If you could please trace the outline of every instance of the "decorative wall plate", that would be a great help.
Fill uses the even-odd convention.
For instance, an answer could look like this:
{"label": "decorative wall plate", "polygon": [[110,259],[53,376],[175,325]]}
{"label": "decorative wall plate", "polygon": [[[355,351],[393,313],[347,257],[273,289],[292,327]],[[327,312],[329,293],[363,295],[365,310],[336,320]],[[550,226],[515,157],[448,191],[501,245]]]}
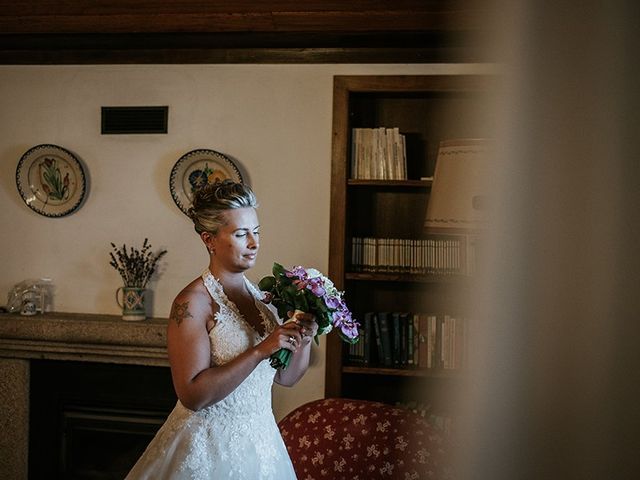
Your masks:
{"label": "decorative wall plate", "polygon": [[59,146],[48,144],[41,144],[31,148],[21,157],[16,170],[16,182],[18,190],[22,198],[29,208],[44,216],[51,217],[60,217],[68,215],[75,211],[81,204],[86,192],[86,179],[84,170],[79,160],[69,151]]}
{"label": "decorative wall plate", "polygon": [[179,159],[172,169],[170,177],[170,188],[171,194],[176,204],[186,215],[193,199],[193,193],[199,188],[210,183],[227,179],[242,183],[242,177],[237,167],[227,156],[210,149],[197,149],[187,153]]}

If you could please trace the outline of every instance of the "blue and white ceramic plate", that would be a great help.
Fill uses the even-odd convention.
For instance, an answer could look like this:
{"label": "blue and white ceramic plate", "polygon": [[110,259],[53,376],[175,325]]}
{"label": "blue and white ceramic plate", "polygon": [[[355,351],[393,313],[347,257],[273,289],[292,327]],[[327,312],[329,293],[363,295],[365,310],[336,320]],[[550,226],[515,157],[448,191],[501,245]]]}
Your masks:
{"label": "blue and white ceramic plate", "polygon": [[18,190],[24,202],[34,211],[44,216],[51,217],[62,217],[70,214],[80,207],[86,192],[86,179],[84,170],[78,158],[69,151],[59,146],[48,144],[42,144],[31,148],[20,158],[16,171],[16,182]]}
{"label": "blue and white ceramic plate", "polygon": [[170,188],[171,194],[176,204],[183,213],[187,214],[195,191],[205,185],[228,179],[242,183],[242,177],[237,167],[227,156],[210,149],[197,149],[187,153],[179,159],[172,169],[170,177]]}

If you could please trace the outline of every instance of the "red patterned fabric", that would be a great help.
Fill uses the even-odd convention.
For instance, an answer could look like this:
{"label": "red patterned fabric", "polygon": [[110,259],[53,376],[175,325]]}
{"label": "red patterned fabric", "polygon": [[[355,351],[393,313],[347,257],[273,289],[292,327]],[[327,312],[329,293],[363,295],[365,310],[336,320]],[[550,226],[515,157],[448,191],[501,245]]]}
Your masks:
{"label": "red patterned fabric", "polygon": [[301,406],[282,419],[279,426],[299,480],[341,479],[350,480],[394,479],[409,480],[427,479],[436,480],[454,478],[446,463],[446,443],[443,437],[420,416],[406,410],[375,402],[335,398],[314,401]]}

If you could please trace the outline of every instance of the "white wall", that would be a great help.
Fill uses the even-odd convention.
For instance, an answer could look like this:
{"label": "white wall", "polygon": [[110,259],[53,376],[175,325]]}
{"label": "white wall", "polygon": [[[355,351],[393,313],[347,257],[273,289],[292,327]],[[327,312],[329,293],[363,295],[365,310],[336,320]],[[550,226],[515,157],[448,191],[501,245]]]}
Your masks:
{"label": "white wall", "polygon": [[[4,297],[13,284],[26,278],[51,277],[55,285],[54,309],[63,312],[119,314],[113,292],[122,283],[116,271],[108,265],[109,242],[140,245],[147,236],[154,247],[168,249],[159,277],[150,286],[154,294],[149,314],[167,318],[174,295],[207,266],[207,255],[189,221],[174,204],[168,186],[170,170],[181,155],[195,148],[212,148],[233,158],[261,201],[262,246],[259,261],[249,277],[256,280],[267,274],[273,261],[311,266],[327,271],[328,257],[332,95],[333,74],[423,74],[478,73],[483,68],[474,65],[192,65],[186,66],[0,66],[0,242],[1,249],[0,294]],[[44,143],[56,144],[71,150],[82,159],[89,177],[89,191],[83,206],[69,217],[53,219],[38,215],[24,204],[15,185],[15,169],[20,158],[31,146]],[[169,133],[165,135],[100,135],[100,106],[169,105]],[[308,374],[293,390],[275,389],[274,406],[278,418],[306,401],[324,396],[324,345],[322,341]]]}

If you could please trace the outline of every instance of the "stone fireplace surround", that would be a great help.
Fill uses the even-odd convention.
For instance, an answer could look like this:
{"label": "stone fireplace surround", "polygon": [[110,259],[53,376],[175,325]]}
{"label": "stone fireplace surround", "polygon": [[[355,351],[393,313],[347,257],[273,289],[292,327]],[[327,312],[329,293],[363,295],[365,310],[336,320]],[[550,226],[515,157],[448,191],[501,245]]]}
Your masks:
{"label": "stone fireplace surround", "polygon": [[35,360],[55,360],[81,362],[168,367],[166,347],[166,335],[167,319],[152,318],[139,322],[125,322],[119,316],[69,313],[49,313],[30,317],[0,313],[0,468],[3,478],[28,479],[30,374],[31,362]]}

